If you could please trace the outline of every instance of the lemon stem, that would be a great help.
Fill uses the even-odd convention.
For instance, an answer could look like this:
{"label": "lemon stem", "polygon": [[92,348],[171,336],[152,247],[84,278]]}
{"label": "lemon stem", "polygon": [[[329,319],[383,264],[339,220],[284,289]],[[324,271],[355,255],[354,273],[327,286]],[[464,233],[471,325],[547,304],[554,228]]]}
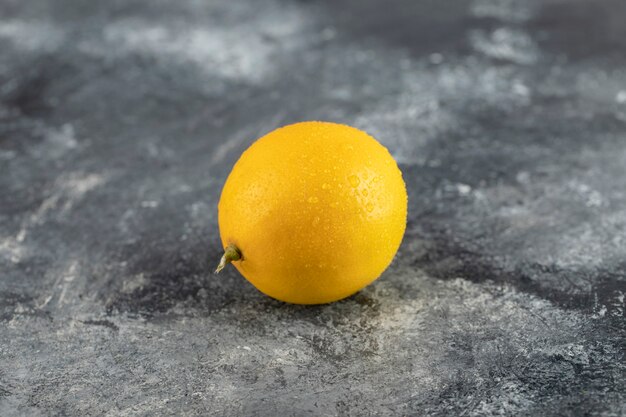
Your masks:
{"label": "lemon stem", "polygon": [[229,244],[225,249],[222,257],[215,271],[216,274],[220,272],[226,265],[234,261],[238,261],[243,257],[239,249],[233,244]]}

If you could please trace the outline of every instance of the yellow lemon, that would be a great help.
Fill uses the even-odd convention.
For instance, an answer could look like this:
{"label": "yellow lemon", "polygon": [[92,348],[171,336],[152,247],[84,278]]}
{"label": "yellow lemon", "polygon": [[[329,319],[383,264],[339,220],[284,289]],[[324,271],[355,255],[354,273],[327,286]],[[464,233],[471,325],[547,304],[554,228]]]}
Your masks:
{"label": "yellow lemon", "polygon": [[407,194],[401,172],[387,149],[366,133],[355,128],[335,123],[311,121],[289,125],[266,134],[247,149],[236,163],[224,186],[218,206],[219,228],[225,252],[217,272],[230,262],[260,291],[276,299],[297,304],[322,304],[345,298],[371,283],[387,268],[399,247],[405,230],[407,211]]}

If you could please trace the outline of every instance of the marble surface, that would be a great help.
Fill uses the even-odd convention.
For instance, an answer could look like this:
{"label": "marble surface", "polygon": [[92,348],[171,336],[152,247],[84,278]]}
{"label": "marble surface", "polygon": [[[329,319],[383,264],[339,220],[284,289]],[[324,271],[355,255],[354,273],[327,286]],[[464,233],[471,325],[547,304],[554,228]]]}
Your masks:
{"label": "marble surface", "polygon": [[[626,243],[626,3],[621,0],[392,0],[84,1],[0,0],[0,416],[142,416],[165,415],[284,416],[450,415],[621,416],[626,415],[625,313]],[[409,217],[405,240],[393,264],[378,281],[355,296],[332,305],[309,307],[288,306],[261,295],[231,268],[218,277],[210,274],[220,254],[216,215],[217,200],[226,175],[243,150],[260,135],[286,123],[315,119],[343,122],[365,129],[386,145],[398,161],[409,188]]]}

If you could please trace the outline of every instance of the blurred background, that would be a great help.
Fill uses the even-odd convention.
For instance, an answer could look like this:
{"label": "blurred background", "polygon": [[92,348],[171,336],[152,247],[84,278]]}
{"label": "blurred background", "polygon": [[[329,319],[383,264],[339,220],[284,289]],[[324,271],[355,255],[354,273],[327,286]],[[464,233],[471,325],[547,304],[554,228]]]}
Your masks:
{"label": "blurred background", "polygon": [[[626,3],[621,0],[331,0],[33,1],[0,0],[0,415],[507,415],[622,415],[626,412],[625,317],[626,265]],[[281,304],[260,294],[232,269],[217,277],[209,274],[221,254],[216,217],[220,190],[235,160],[256,138],[282,125],[304,120],[330,120],[362,128],[382,142],[398,161],[409,190],[409,216],[405,240],[391,268],[378,281],[355,296],[333,305],[306,308]]]}

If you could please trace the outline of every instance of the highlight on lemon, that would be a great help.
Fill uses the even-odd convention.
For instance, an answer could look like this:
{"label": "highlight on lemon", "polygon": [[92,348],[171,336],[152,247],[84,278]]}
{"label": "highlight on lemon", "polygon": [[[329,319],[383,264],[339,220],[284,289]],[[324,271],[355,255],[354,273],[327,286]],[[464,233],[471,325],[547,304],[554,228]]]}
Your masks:
{"label": "highlight on lemon", "polygon": [[289,125],[270,132],[251,145],[235,164],[225,183],[218,206],[218,221],[224,253],[216,272],[231,264],[260,291],[273,298],[294,304],[324,304],[348,297],[377,279],[389,265],[398,249],[405,231],[407,212],[407,194],[401,172],[387,149],[365,132],[349,126],[335,123],[312,121]]}

